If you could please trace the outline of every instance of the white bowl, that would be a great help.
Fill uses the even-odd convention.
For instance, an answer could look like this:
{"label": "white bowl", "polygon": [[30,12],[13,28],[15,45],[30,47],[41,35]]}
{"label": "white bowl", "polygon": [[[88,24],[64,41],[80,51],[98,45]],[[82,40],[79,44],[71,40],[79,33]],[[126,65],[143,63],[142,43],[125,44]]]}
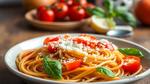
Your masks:
{"label": "white bowl", "polygon": [[[46,36],[41,36],[43,37],[39,37],[25,41],[20,43],[16,45],[10,49],[8,51],[5,56],[4,60],[7,67],[10,71],[19,76],[27,80],[31,80],[30,81],[42,84],[48,84],[53,83],[51,84],[55,83],[56,84],[63,83],[65,82],[61,82],[50,80],[44,79],[31,76],[30,76],[19,71],[18,70],[16,66],[16,65],[15,61],[18,54],[23,50],[35,48],[42,46],[42,42],[45,37],[48,37]],[[99,84],[120,84],[133,82],[143,78],[149,75],[150,75],[150,51],[147,49],[137,44],[130,41],[125,40],[111,37],[96,35],[92,34],[95,36],[99,39],[103,39],[101,38],[107,39],[115,44],[119,47],[132,47],[137,48],[143,52],[145,56],[142,60],[142,64],[144,69],[143,72],[133,77],[131,77],[119,80],[104,82],[94,82],[94,84],[96,83]],[[70,34],[73,35],[80,35],[78,34]],[[73,84],[69,82],[67,82],[70,84]],[[82,84],[81,81],[80,84]],[[63,34],[58,34],[61,35]],[[66,82],[64,83],[66,84]],[[77,84],[76,82],[75,84]]]}

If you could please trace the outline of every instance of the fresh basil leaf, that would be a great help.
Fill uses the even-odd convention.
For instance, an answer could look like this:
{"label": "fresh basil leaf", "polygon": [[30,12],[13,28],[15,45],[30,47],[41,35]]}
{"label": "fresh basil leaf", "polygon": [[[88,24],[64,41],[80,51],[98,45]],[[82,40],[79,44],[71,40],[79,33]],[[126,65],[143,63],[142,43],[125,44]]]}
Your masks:
{"label": "fresh basil leaf", "polygon": [[122,12],[124,11],[120,12],[117,13],[119,14],[117,14],[119,19],[123,20],[125,22],[131,26],[135,27],[137,24],[137,22],[134,16],[134,15],[127,11]]}
{"label": "fresh basil leaf", "polygon": [[98,7],[96,7],[92,9],[102,13],[106,13],[105,12],[102,8]]}
{"label": "fresh basil leaf", "polygon": [[96,70],[101,73],[109,77],[113,77],[111,78],[115,77],[115,74],[109,69],[105,67],[97,67]]}
{"label": "fresh basil leaf", "polygon": [[142,57],[144,57],[143,53],[139,50],[135,48],[119,48],[118,50],[122,53],[128,55],[132,55]]}
{"label": "fresh basil leaf", "polygon": [[125,7],[116,7],[118,8],[114,8],[116,9],[114,10],[116,14],[116,18],[117,18],[125,22],[131,26],[135,27],[137,23],[137,22],[133,14],[128,11]]}
{"label": "fresh basil leaf", "polygon": [[109,17],[113,17],[114,15],[114,4],[112,0],[103,0],[103,4],[105,9],[107,12]]}
{"label": "fresh basil leaf", "polygon": [[115,7],[114,11],[119,15],[121,13],[129,12],[127,11],[129,10],[125,7]]}
{"label": "fresh basil leaf", "polygon": [[86,9],[87,13],[92,14],[90,15],[94,15],[104,18],[105,16],[105,12],[102,8],[98,7],[94,7],[96,8],[88,8]]}
{"label": "fresh basil leaf", "polygon": [[62,77],[62,67],[60,62],[55,60],[52,60],[46,56],[43,58],[43,63],[45,72],[51,77],[55,79],[61,79]]}

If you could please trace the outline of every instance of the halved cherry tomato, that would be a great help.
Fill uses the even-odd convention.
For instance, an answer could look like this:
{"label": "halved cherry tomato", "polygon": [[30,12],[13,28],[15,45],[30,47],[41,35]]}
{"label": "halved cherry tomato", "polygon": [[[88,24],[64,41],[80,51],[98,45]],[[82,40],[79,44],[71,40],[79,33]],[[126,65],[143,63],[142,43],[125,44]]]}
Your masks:
{"label": "halved cherry tomato", "polygon": [[51,45],[48,45],[48,51],[51,53],[55,53],[57,50],[57,48]]}
{"label": "halved cherry tomato", "polygon": [[39,6],[37,10],[37,19],[42,20],[40,21],[53,22],[55,18],[54,12],[50,9],[47,9],[49,8],[43,5],[41,6]]}
{"label": "halved cherry tomato", "polygon": [[64,3],[57,3],[53,6],[53,10],[55,14],[55,16],[57,20],[62,19],[66,17],[68,13],[68,6]]}
{"label": "halved cherry tomato", "polygon": [[87,45],[87,41],[81,38],[74,38],[73,41],[79,44],[82,43],[80,44]]}
{"label": "halved cherry tomato", "polygon": [[94,42],[88,42],[87,46],[89,46],[91,48],[95,48],[96,47],[96,43]]}
{"label": "halved cherry tomato", "polygon": [[81,38],[76,38],[74,39],[73,40],[73,41],[79,44],[81,43],[82,44],[86,46],[89,46],[91,48],[95,48],[96,47],[96,43],[94,42],[85,40]]}
{"label": "halved cherry tomato", "polygon": [[102,43],[101,42],[97,42],[97,45],[95,45],[99,48],[102,48]]}
{"label": "halved cherry tomato", "polygon": [[122,66],[123,70],[130,73],[133,73],[139,70],[141,63],[140,58],[135,56],[126,56],[124,59],[124,64]]}
{"label": "halved cherry tomato", "polygon": [[77,5],[77,6],[81,5],[82,6],[86,4],[87,2],[87,0],[73,0],[73,4],[74,6]]}
{"label": "halved cherry tomato", "polygon": [[79,6],[72,6],[69,11],[69,16],[70,20],[75,21],[79,21],[83,19],[84,19],[85,15],[85,11],[83,7]]}
{"label": "halved cherry tomato", "polygon": [[64,64],[67,70],[70,71],[75,69],[81,66],[82,62],[82,60],[80,59],[75,59],[77,60],[72,60],[65,63]]}
{"label": "halved cherry tomato", "polygon": [[43,44],[46,45],[50,42],[56,41],[60,40],[59,39],[58,35],[57,37],[48,37],[45,39]]}
{"label": "halved cherry tomato", "polygon": [[60,0],[60,2],[65,3],[69,6],[69,7],[73,5],[73,0]]}

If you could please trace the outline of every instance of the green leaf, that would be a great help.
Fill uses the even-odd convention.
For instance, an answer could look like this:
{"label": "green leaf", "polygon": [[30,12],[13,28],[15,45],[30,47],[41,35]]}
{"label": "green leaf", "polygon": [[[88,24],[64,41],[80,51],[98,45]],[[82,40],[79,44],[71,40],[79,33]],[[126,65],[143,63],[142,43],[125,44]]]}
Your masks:
{"label": "green leaf", "polygon": [[113,17],[114,15],[114,4],[112,0],[103,0],[103,4],[106,11],[107,11],[108,17]]}
{"label": "green leaf", "polygon": [[62,67],[60,62],[55,60],[52,60],[46,56],[43,58],[44,71],[51,77],[55,79],[61,79],[62,77]]}
{"label": "green leaf", "polygon": [[128,55],[132,55],[142,57],[144,57],[143,53],[139,50],[135,48],[119,48],[118,50],[122,53]]}
{"label": "green leaf", "polygon": [[105,67],[97,67],[96,69],[98,72],[103,74],[109,77],[113,77],[111,78],[115,77],[115,74],[109,69]]}
{"label": "green leaf", "polygon": [[119,14],[122,13],[128,12],[128,9],[125,7],[115,7],[114,11]]}
{"label": "green leaf", "polygon": [[131,26],[135,27],[137,23],[137,22],[133,14],[127,11],[123,11],[125,12],[122,11],[121,12],[117,12],[117,14],[118,18],[122,20]]}
{"label": "green leaf", "polygon": [[86,10],[88,14],[89,12],[89,14],[98,16],[104,18],[106,14],[105,13],[105,12],[102,8],[98,7],[94,7],[96,8],[87,8]]}

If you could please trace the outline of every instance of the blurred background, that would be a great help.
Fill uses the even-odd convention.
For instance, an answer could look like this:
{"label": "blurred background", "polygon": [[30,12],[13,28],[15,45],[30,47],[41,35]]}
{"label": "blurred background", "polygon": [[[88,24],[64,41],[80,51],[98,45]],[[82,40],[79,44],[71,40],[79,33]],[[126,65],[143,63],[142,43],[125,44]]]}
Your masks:
{"label": "blurred background", "polygon": [[[86,23],[86,28],[86,30],[79,28],[84,30],[80,32],[90,32],[90,33],[94,32],[102,34],[107,35],[107,32],[111,29],[117,29],[119,25],[119,29],[120,29],[120,25],[124,25],[123,26],[121,29],[125,30],[124,29],[129,31],[129,35],[131,36],[133,32],[133,28],[138,27],[149,27],[150,23],[149,15],[150,7],[150,1],[148,0],[109,0],[114,3],[113,4],[114,8],[113,9],[114,11],[112,12],[121,11],[125,10],[124,14],[123,11],[121,16],[121,13],[119,17],[118,18],[119,13],[114,14],[114,13],[107,14],[107,12],[109,12],[107,8],[106,9],[103,3],[103,0],[78,0],[82,2],[81,3],[80,5],[86,1],[87,5],[88,3],[87,8],[92,6],[89,5],[93,4],[91,5],[97,6],[106,11],[104,15],[106,15],[105,19],[106,21],[106,18],[111,18],[114,20],[112,21],[109,20],[110,23],[108,28],[108,24],[106,25],[101,25],[99,24],[103,22],[101,20],[104,18],[97,19],[96,17],[97,22],[92,22]],[[55,3],[59,1],[63,1],[62,2],[65,0],[0,0],[0,13],[1,11],[0,17],[1,21],[2,19],[6,20],[10,20],[9,18],[13,17],[11,18],[17,17],[14,19],[19,19],[19,15],[21,19],[19,20],[22,20],[22,24],[24,24],[28,27],[34,30],[33,28],[36,28],[44,30],[52,30],[55,28],[50,28],[50,26],[54,27],[56,27],[49,24],[45,25],[44,26],[41,22],[45,22],[43,21],[42,21],[37,17],[34,17],[38,15],[36,14],[32,15],[31,10],[35,9],[33,10],[37,11],[37,8],[42,5],[46,5],[51,6]],[[54,21],[55,19],[54,23],[61,20],[56,20],[57,15],[56,14]],[[64,28],[59,29],[57,27],[57,30],[62,30],[67,26],[61,26],[62,27]],[[95,15],[94,13],[90,11],[91,14],[89,16]],[[92,25],[93,24],[97,26],[96,28],[90,25]],[[82,27],[76,25],[71,27]],[[85,12],[87,12],[86,8],[83,7]],[[41,21],[39,22],[39,23],[35,22],[36,20]],[[12,15],[16,13],[18,14],[18,16],[14,15]],[[86,17],[82,18],[84,19],[88,18]],[[60,27],[60,25],[58,23],[58,27]],[[74,28],[70,28],[70,30],[72,29],[76,29]],[[65,18],[62,18],[66,20],[66,15]],[[125,28],[124,27],[124,26],[129,26]],[[34,29],[37,31],[40,31],[36,29]],[[74,0],[70,0],[68,1],[73,1]],[[53,8],[51,8],[53,12]],[[74,22],[72,21],[70,20],[70,22]],[[66,32],[68,31],[64,31],[62,32]],[[69,9],[67,10],[70,10],[70,6]],[[21,23],[21,21],[18,22]],[[7,22],[4,23],[7,24]],[[26,27],[25,26],[21,26],[24,27]],[[102,11],[97,11],[100,12]],[[85,27],[85,26],[81,26],[84,27]],[[88,26],[88,31],[87,29]],[[71,2],[67,2],[69,3]],[[93,11],[95,11],[94,9]],[[31,18],[30,16],[31,14]],[[93,20],[95,21],[95,19]],[[100,22],[98,22],[99,20]],[[19,25],[21,25],[20,23]],[[6,26],[5,24],[4,26]],[[67,30],[69,29],[65,29]],[[55,32],[57,32],[56,30]],[[69,17],[70,19],[70,16]],[[116,34],[116,31],[115,32]]]}
{"label": "blurred background", "polygon": [[1,5],[6,4],[17,4],[21,3],[21,0],[0,0],[0,4],[3,4]]}

